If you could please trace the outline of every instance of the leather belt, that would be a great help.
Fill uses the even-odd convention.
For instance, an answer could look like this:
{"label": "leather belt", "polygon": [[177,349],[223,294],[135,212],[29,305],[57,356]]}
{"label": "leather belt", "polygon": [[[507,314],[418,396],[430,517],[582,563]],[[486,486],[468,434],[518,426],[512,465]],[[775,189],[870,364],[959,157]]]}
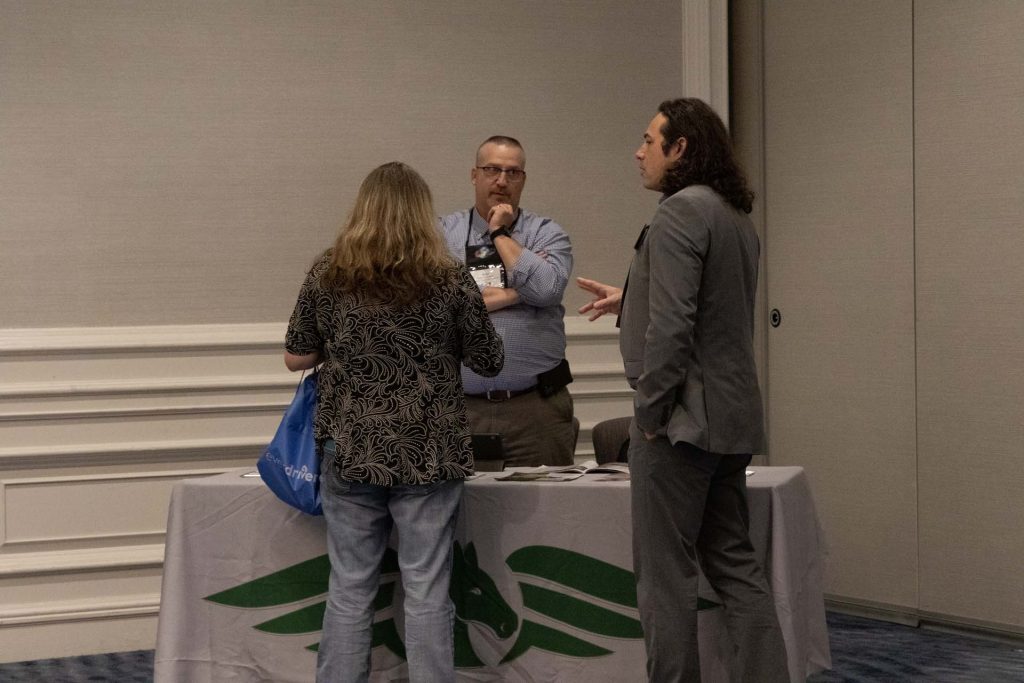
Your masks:
{"label": "leather belt", "polygon": [[488,390],[487,392],[476,394],[466,394],[467,397],[485,399],[492,402],[503,402],[522,395],[535,391],[538,387],[534,386],[529,388],[521,390]]}

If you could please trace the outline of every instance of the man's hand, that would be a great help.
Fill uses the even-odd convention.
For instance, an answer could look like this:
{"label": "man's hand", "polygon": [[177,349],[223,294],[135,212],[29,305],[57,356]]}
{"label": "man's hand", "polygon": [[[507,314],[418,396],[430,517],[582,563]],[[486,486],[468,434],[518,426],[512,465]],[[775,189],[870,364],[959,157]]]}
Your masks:
{"label": "man's hand", "polygon": [[593,321],[608,313],[619,314],[621,310],[622,289],[578,276],[577,281],[578,286],[596,297],[591,301],[585,304],[577,310],[581,314],[590,314],[588,320]]}
{"label": "man's hand", "polygon": [[502,309],[519,303],[520,298],[517,290],[511,288],[493,287],[483,287],[482,294],[486,310],[490,312]]}
{"label": "man's hand", "polygon": [[504,203],[494,205],[489,211],[487,217],[488,226],[490,230],[496,229],[502,226],[510,227],[514,221],[516,213],[511,204]]}
{"label": "man's hand", "polygon": [[[490,209],[487,215],[489,235],[502,226],[510,229],[515,220],[516,212],[510,203],[499,203]],[[524,249],[515,238],[498,240],[494,245],[502,262],[509,273],[514,270]]]}

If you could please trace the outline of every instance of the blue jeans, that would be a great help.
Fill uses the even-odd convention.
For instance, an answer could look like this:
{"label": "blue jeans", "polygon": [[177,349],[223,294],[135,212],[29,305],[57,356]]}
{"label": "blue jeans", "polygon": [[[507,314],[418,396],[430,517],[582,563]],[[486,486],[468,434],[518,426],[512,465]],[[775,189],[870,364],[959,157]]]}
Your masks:
{"label": "blue jeans", "polygon": [[[405,642],[410,679],[414,683],[449,683],[455,681],[453,634],[454,609],[449,594],[455,523],[463,491],[463,480],[447,480],[425,485],[382,486],[336,480],[327,466],[321,476],[321,490],[331,568],[329,590],[317,663],[317,681],[321,683],[364,683],[369,675],[374,610],[372,604],[378,589],[380,564],[394,526],[399,534],[398,560],[404,592]],[[324,446],[325,465],[334,457],[334,442],[329,440]]]}

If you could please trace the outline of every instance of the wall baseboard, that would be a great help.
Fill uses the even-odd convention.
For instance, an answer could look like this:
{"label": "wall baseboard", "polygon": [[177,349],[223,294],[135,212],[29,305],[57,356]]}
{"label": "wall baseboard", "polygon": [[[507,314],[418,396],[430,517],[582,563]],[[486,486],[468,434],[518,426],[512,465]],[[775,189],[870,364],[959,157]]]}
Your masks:
{"label": "wall baseboard", "polygon": [[929,612],[905,606],[891,605],[830,594],[826,596],[826,609],[840,613],[910,626],[985,637],[1018,644],[1024,642],[1024,629],[1014,625],[975,619],[954,615]]}

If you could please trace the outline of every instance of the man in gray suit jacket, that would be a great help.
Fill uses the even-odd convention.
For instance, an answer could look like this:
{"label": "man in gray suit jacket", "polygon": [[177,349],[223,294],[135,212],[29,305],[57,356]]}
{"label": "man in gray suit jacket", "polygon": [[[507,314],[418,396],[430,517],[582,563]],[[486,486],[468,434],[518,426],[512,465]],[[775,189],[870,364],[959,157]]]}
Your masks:
{"label": "man in gray suit jacket", "polygon": [[735,647],[733,680],[770,683],[789,680],[785,650],[770,591],[749,540],[745,472],[752,455],[764,449],[763,412],[753,352],[753,319],[760,243],[749,218],[753,197],[735,160],[724,124],[708,105],[694,98],[662,102],[636,154],[645,188],[662,193],[659,208],[636,242],[634,258],[623,290],[580,277],[577,281],[596,298],[579,310],[594,319],[607,312],[620,313],[620,346],[627,379],[636,392],[629,450],[634,564],[640,613],[648,659],[648,677],[651,682],[700,681],[697,633],[698,572],[700,567],[723,603],[728,631]]}

